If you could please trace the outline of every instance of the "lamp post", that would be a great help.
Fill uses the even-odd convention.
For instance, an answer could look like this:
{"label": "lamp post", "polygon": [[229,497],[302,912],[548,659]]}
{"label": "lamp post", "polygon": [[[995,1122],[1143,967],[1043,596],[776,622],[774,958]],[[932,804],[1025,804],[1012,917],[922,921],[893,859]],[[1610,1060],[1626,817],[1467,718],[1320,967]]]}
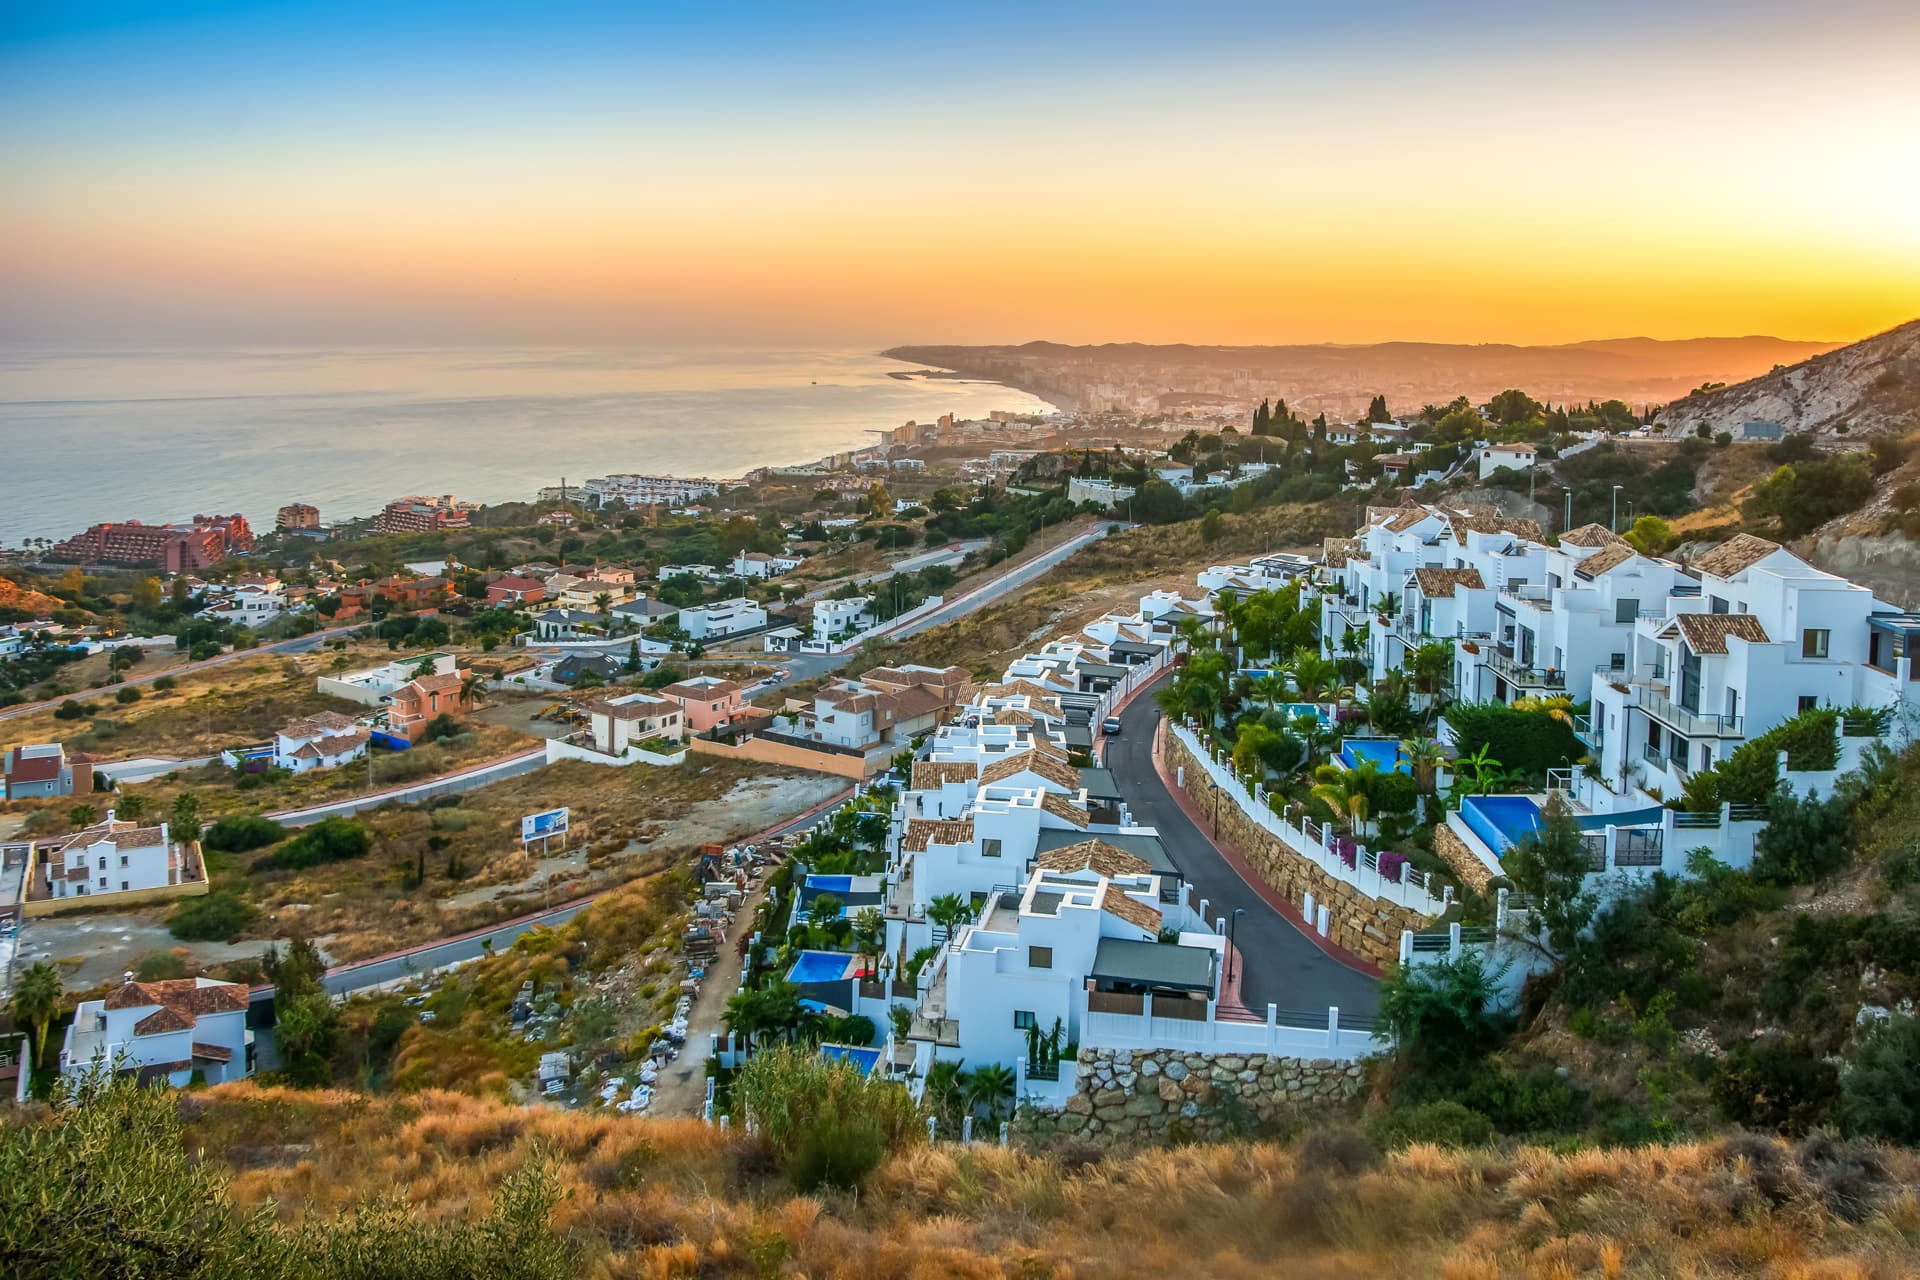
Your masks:
{"label": "lamp post", "polygon": [[1612,506],[1610,518],[1610,531],[1617,533],[1618,501],[1618,495],[1624,486],[1615,483],[1612,487]]}
{"label": "lamp post", "polygon": [[1235,942],[1237,935],[1237,921],[1245,912],[1245,908],[1235,908],[1230,916],[1228,938],[1229,945],[1228,956],[1228,982],[1233,981],[1236,967],[1234,961],[1236,949]]}
{"label": "lamp post", "polygon": [[1563,519],[1562,533],[1566,532],[1571,528],[1572,512],[1572,492],[1570,486],[1565,486],[1564,490],[1565,500],[1565,513]]}

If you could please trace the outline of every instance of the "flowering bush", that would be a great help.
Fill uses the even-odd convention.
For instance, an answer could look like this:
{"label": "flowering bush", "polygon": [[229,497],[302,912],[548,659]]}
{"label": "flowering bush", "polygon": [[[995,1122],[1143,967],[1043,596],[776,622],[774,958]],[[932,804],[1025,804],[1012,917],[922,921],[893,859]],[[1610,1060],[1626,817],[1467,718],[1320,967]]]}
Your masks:
{"label": "flowering bush", "polygon": [[1403,869],[1410,861],[1406,856],[1397,852],[1386,851],[1379,854],[1377,858],[1377,869],[1382,876],[1390,880],[1399,881]]}

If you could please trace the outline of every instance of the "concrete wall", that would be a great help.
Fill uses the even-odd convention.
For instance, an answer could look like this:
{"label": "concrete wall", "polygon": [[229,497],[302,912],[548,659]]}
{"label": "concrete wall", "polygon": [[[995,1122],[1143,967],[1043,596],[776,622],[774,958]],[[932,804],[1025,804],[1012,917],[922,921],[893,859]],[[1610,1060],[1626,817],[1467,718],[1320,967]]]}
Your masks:
{"label": "concrete wall", "polygon": [[1308,895],[1329,911],[1328,940],[1374,964],[1385,966],[1398,962],[1400,933],[1425,929],[1431,916],[1399,903],[1380,898],[1329,872],[1243,809],[1237,796],[1213,783],[1204,762],[1196,758],[1177,733],[1165,735],[1166,762],[1171,769],[1184,772],[1184,789],[1204,814],[1218,812],[1219,836],[1273,887],[1298,907]]}
{"label": "concrete wall", "polygon": [[209,880],[204,876],[194,881],[139,890],[113,891],[69,898],[32,900],[23,904],[23,916],[30,918],[39,918],[57,914],[87,910],[119,910],[135,906],[207,894],[210,890]]}
{"label": "concrete wall", "polygon": [[1203,1054],[1180,1049],[1083,1049],[1079,1053],[1074,1090],[1059,1113],[1022,1112],[1021,1129],[1035,1136],[1067,1132],[1112,1142],[1164,1139],[1172,1135],[1207,1139],[1233,1136],[1245,1126],[1275,1121],[1290,1113],[1356,1097],[1364,1086],[1361,1063],[1270,1056],[1263,1054]]}
{"label": "concrete wall", "polygon": [[753,737],[732,745],[703,738],[689,738],[686,745],[695,753],[799,768],[859,780],[879,771],[880,764],[870,765],[864,757],[811,751],[784,743]]}
{"label": "concrete wall", "polygon": [[610,767],[625,767],[637,764],[664,766],[680,764],[686,757],[685,748],[671,755],[661,755],[632,746],[625,755],[615,756],[567,743],[557,739],[549,739],[544,742],[546,764],[550,764],[569,759]]}

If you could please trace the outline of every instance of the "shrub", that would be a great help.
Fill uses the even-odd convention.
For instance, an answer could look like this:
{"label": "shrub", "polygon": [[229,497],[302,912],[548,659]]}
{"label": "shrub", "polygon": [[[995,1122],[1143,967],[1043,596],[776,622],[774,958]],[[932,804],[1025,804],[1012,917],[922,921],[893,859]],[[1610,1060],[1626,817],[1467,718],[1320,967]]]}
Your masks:
{"label": "shrub", "polygon": [[177,682],[172,675],[163,675],[152,681],[152,687],[156,692],[165,693],[170,691],[176,687]]}
{"label": "shrub", "polygon": [[330,817],[309,828],[273,855],[273,864],[286,869],[302,869],[320,864],[348,860],[363,856],[370,851],[372,844],[371,835],[358,823],[342,817]]}
{"label": "shrub", "polygon": [[1494,1127],[1486,1116],[1453,1100],[1442,1100],[1385,1112],[1374,1118],[1368,1125],[1369,1135],[1378,1146],[1391,1150],[1418,1143],[1428,1143],[1452,1147],[1487,1145],[1494,1139]]}
{"label": "shrub", "polygon": [[917,1108],[899,1084],[866,1075],[851,1063],[826,1061],[808,1049],[784,1046],[755,1054],[741,1070],[734,1083],[733,1098],[751,1116],[796,1188],[804,1192],[827,1186],[856,1188],[890,1152],[925,1140]]}
{"label": "shrub", "polygon": [[1482,747],[1506,769],[1534,777],[1543,775],[1547,769],[1567,766],[1586,752],[1567,723],[1554,717],[1547,709],[1525,710],[1493,702],[1455,705],[1447,710],[1445,717],[1457,736],[1457,746],[1461,756],[1472,755]]}
{"label": "shrub", "polygon": [[115,696],[116,702],[123,705],[135,703],[141,699],[141,693],[139,689],[131,686],[125,686],[116,691]]}
{"label": "shrub", "polygon": [[285,829],[277,822],[259,815],[248,814],[224,816],[208,828],[202,837],[202,844],[209,849],[222,852],[244,852],[275,843],[285,836]]}
{"label": "shrub", "polygon": [[189,969],[182,955],[170,951],[149,953],[136,964],[134,971],[137,980],[143,982],[161,981],[189,977]]}
{"label": "shrub", "polygon": [[85,701],[78,699],[69,699],[55,708],[53,715],[55,719],[65,721],[79,720],[87,716],[90,712],[90,708]]}
{"label": "shrub", "polygon": [[174,937],[184,940],[209,941],[227,941],[250,925],[257,914],[255,908],[231,890],[216,890],[204,896],[183,902],[168,916],[168,928]]}
{"label": "shrub", "polygon": [[1897,1015],[1872,1031],[1840,1078],[1841,1118],[1848,1133],[1909,1145],[1920,1143],[1920,1019],[1910,1015]]}
{"label": "shrub", "polygon": [[1402,1059],[1437,1072],[1450,1072],[1476,1061],[1498,1042],[1505,1022],[1493,1011],[1493,982],[1478,952],[1469,950],[1456,959],[1398,969],[1382,988],[1380,1007],[1381,1020],[1392,1032]]}
{"label": "shrub", "polygon": [[1800,1134],[1826,1121],[1839,1098],[1838,1071],[1805,1042],[1740,1045],[1721,1061],[1710,1085],[1717,1107],[1729,1121],[1748,1127],[1790,1134]]}

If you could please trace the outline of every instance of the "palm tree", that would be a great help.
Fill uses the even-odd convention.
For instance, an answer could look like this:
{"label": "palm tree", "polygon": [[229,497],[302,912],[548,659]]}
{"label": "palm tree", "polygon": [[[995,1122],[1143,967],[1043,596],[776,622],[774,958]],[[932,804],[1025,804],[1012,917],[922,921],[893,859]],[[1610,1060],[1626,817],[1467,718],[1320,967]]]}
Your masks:
{"label": "palm tree", "polygon": [[1316,781],[1310,793],[1325,803],[1351,834],[1357,837],[1365,833],[1370,804],[1370,786],[1379,771],[1371,760],[1361,760],[1356,767],[1350,769],[1334,764],[1321,765],[1314,773]]}
{"label": "palm tree", "polygon": [[1334,662],[1302,650],[1295,658],[1288,670],[1298,697],[1305,702],[1320,702],[1327,690],[1334,685],[1337,675]]}
{"label": "palm tree", "polygon": [[1384,619],[1390,619],[1399,613],[1401,601],[1401,594],[1394,592],[1385,592],[1375,600],[1375,609],[1378,616]]}
{"label": "palm tree", "polygon": [[1505,770],[1501,762],[1491,757],[1489,744],[1483,743],[1475,752],[1459,756],[1453,764],[1454,778],[1453,793],[1456,798],[1467,795],[1485,795],[1495,785],[1505,779]]}
{"label": "palm tree", "polygon": [[1262,700],[1269,711],[1274,710],[1278,702],[1284,698],[1287,692],[1285,680],[1278,675],[1271,674],[1257,678],[1252,681],[1251,691],[1254,696]]}
{"label": "palm tree", "polygon": [[1016,1076],[1012,1069],[1002,1064],[992,1063],[976,1068],[966,1075],[963,1087],[969,1107],[984,1106],[989,1123],[998,1122],[1001,1117],[1003,1105],[1013,1101],[1016,1084]]}
{"label": "palm tree", "polygon": [[877,968],[879,955],[885,944],[885,915],[877,906],[868,906],[860,909],[854,919],[852,927],[852,939],[863,961],[872,961],[865,966],[871,970]]}
{"label": "palm tree", "polygon": [[1429,706],[1435,705],[1451,670],[1453,659],[1453,647],[1451,641],[1441,640],[1421,644],[1408,654],[1405,665],[1411,674],[1414,691],[1429,699]]}
{"label": "palm tree", "polygon": [[1439,766],[1445,761],[1445,752],[1437,740],[1430,738],[1403,739],[1398,746],[1409,762],[1418,790],[1423,794],[1431,794],[1435,791]]}
{"label": "palm tree", "polygon": [[115,805],[115,815],[117,819],[137,824],[147,811],[145,797],[121,791]]}
{"label": "palm tree", "polygon": [[27,969],[16,984],[10,1002],[11,1013],[16,1024],[29,1028],[34,1041],[33,1060],[37,1063],[44,1053],[47,1030],[58,1009],[63,987],[58,970],[47,962],[38,962]]}
{"label": "palm tree", "polygon": [[197,839],[200,831],[200,808],[198,799],[191,792],[181,792],[175,799],[171,808],[171,821],[175,838],[185,840]]}
{"label": "palm tree", "polygon": [[938,895],[928,904],[927,913],[930,920],[950,936],[956,926],[973,912],[970,899],[956,893]]}
{"label": "palm tree", "polygon": [[459,693],[459,699],[469,707],[483,700],[486,694],[485,677],[478,672],[470,669],[463,675]]}
{"label": "palm tree", "polygon": [[610,626],[610,612],[612,605],[610,593],[602,592],[593,596],[593,601],[596,611],[601,615],[603,626]]}
{"label": "palm tree", "polygon": [[963,1060],[935,1061],[928,1067],[922,1096],[926,1106],[950,1128],[957,1131],[959,1111],[965,1103],[965,1076]]}
{"label": "palm tree", "polygon": [[69,812],[69,819],[72,826],[79,828],[90,826],[99,821],[99,813],[96,807],[90,804],[81,804],[73,807]]}
{"label": "palm tree", "polygon": [[1317,753],[1320,748],[1330,746],[1336,736],[1335,731],[1315,712],[1303,712],[1292,719],[1292,732],[1301,739],[1305,747],[1305,758],[1302,764],[1303,770],[1313,768]]}

